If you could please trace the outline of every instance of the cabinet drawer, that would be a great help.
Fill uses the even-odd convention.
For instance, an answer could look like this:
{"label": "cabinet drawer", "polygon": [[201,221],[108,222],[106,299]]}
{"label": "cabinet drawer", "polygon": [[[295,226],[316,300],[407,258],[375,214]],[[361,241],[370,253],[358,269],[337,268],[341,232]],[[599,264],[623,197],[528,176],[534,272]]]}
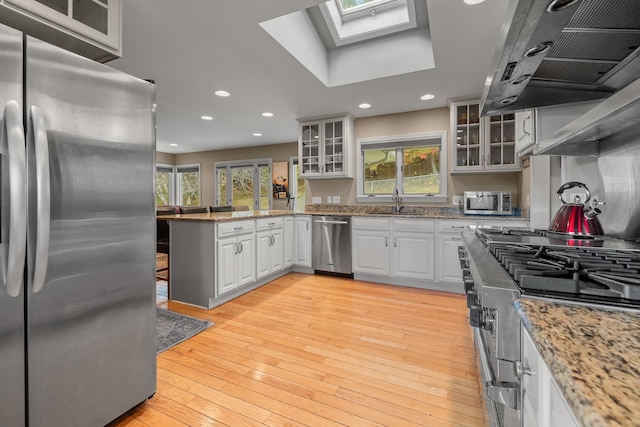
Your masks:
{"label": "cabinet drawer", "polygon": [[260,231],[263,230],[282,228],[283,226],[283,217],[271,217],[269,218],[263,218],[256,220],[256,230]]}
{"label": "cabinet drawer", "polygon": [[439,221],[437,225],[438,232],[445,233],[453,233],[458,234],[463,231],[469,225],[473,224],[473,222],[461,221]]}
{"label": "cabinet drawer", "polygon": [[389,231],[389,222],[387,218],[373,218],[357,217],[352,218],[352,227],[355,229],[373,229],[381,231]]}
{"label": "cabinet drawer", "polygon": [[233,221],[221,223],[217,223],[217,236],[220,237],[235,235],[253,232],[255,231],[255,221],[251,220],[246,220],[244,221]]}
{"label": "cabinet drawer", "polygon": [[405,231],[423,233],[433,233],[435,228],[433,220],[413,219],[391,219],[393,230],[396,231]]}

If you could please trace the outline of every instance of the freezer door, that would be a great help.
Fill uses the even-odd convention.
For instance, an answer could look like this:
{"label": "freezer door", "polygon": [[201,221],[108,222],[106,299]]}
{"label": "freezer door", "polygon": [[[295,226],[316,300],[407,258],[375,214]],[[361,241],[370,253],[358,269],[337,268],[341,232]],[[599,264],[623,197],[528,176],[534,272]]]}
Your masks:
{"label": "freezer door", "polygon": [[[15,200],[16,184],[20,184],[16,174],[22,169],[22,181],[24,181],[24,131],[22,121],[22,34],[10,28],[0,25],[0,189],[0,359],[0,424],[14,426],[25,425],[24,315],[24,294],[22,285],[24,273],[24,249],[20,260],[13,257],[19,255],[15,246],[26,242],[24,232],[25,211],[19,212],[19,206],[11,202]],[[22,215],[22,232],[10,229],[17,219],[16,215]],[[22,167],[18,156],[20,150],[22,155]],[[23,184],[22,191],[26,191]]]}
{"label": "freezer door", "polygon": [[27,154],[29,174],[28,282],[27,297],[29,416],[30,426],[77,426],[104,425],[155,393],[155,237],[154,162],[155,144],[154,85],[28,37],[26,41],[26,68]]}

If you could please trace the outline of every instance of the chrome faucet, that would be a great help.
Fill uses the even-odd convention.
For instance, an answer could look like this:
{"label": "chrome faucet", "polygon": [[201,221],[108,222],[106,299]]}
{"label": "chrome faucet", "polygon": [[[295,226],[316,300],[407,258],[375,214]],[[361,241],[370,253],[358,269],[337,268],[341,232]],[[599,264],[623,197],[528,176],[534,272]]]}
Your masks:
{"label": "chrome faucet", "polygon": [[400,213],[400,212],[403,207],[402,200],[400,196],[399,191],[397,187],[395,187],[392,194],[392,199],[395,203],[395,213]]}

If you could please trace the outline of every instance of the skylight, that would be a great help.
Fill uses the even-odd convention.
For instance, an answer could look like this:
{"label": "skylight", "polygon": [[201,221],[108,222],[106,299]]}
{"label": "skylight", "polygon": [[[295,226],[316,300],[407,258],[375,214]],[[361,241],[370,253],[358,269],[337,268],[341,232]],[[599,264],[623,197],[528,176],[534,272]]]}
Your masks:
{"label": "skylight", "polygon": [[394,0],[335,0],[341,10],[342,13],[349,12],[356,9],[360,9],[377,5],[383,3],[388,3]]}
{"label": "skylight", "polygon": [[415,28],[416,21],[414,0],[330,0],[319,5],[320,9],[329,29],[336,46],[341,46]]}

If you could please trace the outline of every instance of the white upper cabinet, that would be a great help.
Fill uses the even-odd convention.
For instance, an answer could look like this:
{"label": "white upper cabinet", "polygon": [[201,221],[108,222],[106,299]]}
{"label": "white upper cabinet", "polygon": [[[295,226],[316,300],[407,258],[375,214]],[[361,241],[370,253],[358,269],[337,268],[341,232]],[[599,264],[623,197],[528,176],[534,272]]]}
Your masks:
{"label": "white upper cabinet", "polygon": [[519,158],[516,154],[515,125],[515,113],[480,117],[479,101],[454,102],[450,104],[452,148],[451,173],[482,173],[513,172],[521,170]]}
{"label": "white upper cabinet", "polygon": [[102,63],[121,56],[121,21],[122,7],[121,0],[0,0],[0,22],[13,27],[35,37]]}
{"label": "white upper cabinet", "polygon": [[300,121],[299,126],[299,155],[300,173],[303,178],[353,178],[355,170],[354,163],[354,127],[353,118],[349,115],[335,118]]}
{"label": "white upper cabinet", "polygon": [[522,155],[530,153],[536,140],[535,139],[535,118],[533,109],[515,113],[516,148],[516,152],[518,155]]}

